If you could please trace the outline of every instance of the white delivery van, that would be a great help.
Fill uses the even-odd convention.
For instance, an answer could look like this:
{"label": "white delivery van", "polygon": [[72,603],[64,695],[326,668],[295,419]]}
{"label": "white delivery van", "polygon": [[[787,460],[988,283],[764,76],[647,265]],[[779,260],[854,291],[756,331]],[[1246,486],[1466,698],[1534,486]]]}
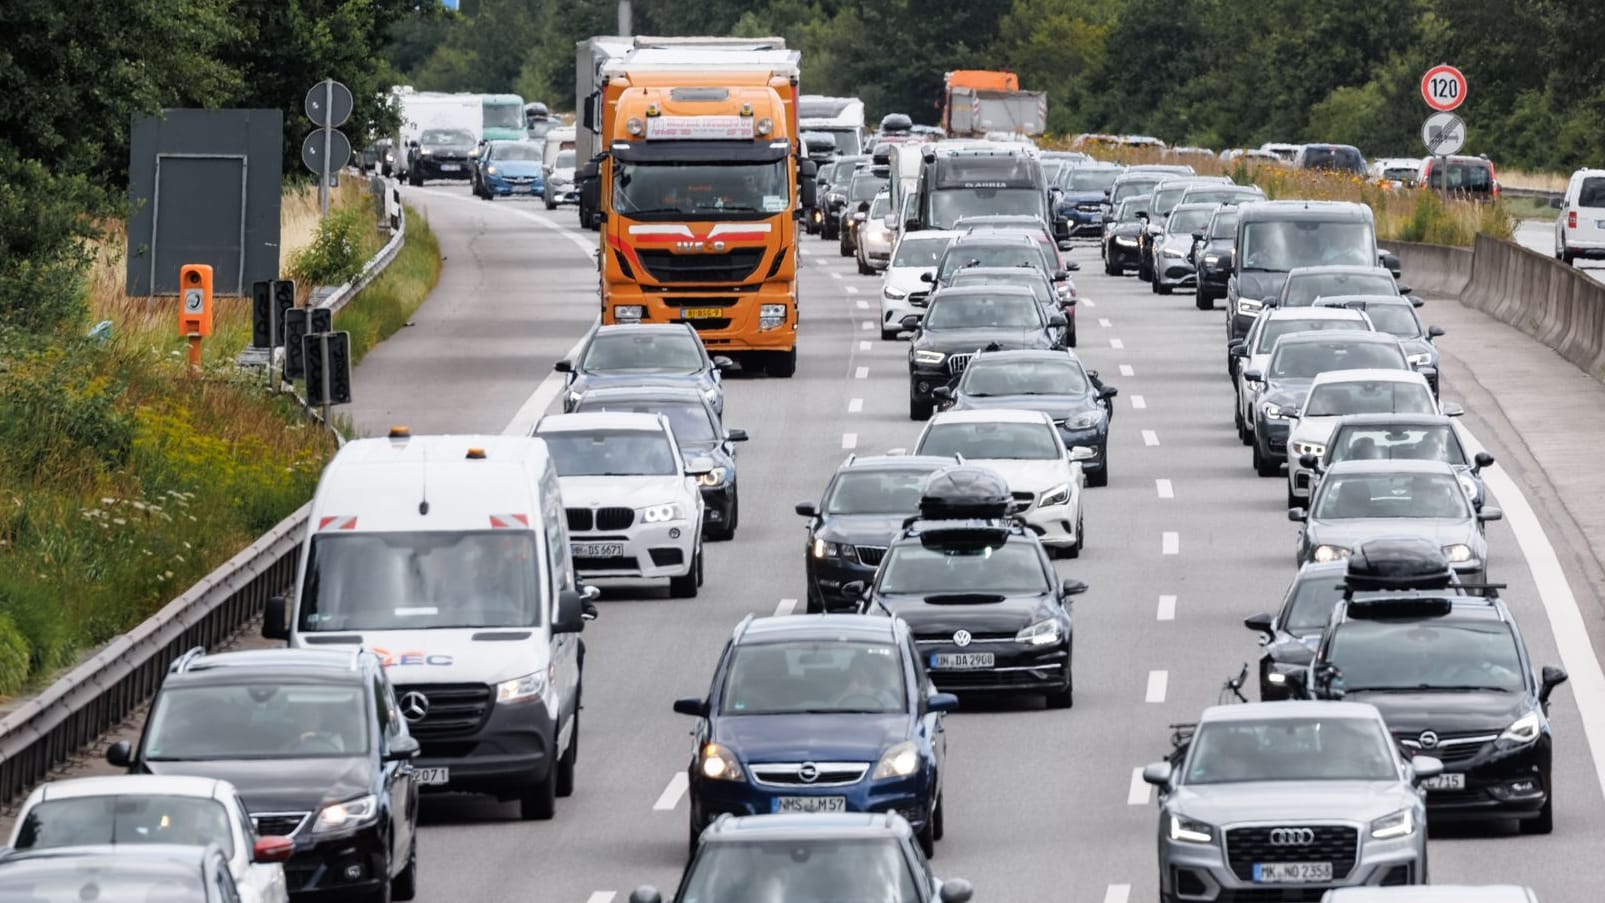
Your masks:
{"label": "white delivery van", "polygon": [[1576,258],[1605,259],[1605,169],[1581,169],[1571,176],[1565,194],[1557,205],[1560,212],[1555,224],[1555,258],[1571,266]]}
{"label": "white delivery van", "polygon": [[314,497],[292,599],[270,599],[262,633],[300,648],[366,647],[378,655],[388,670],[400,710],[423,750],[412,766],[422,790],[481,793],[519,802],[524,819],[547,819],[554,814],[555,798],[573,793],[584,648],[578,635],[594,611],[595,591],[576,584],[557,473],[542,440],[507,436],[415,436],[397,427],[389,437],[348,442],[326,467]]}

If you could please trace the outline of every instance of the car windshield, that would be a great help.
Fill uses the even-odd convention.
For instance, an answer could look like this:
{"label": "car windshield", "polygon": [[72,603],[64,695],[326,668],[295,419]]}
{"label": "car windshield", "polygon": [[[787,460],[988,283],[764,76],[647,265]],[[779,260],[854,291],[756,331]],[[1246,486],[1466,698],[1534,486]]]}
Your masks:
{"label": "car windshield", "polygon": [[[1448,189],[1452,191],[1485,192],[1491,191],[1493,180],[1490,166],[1486,163],[1451,161],[1448,165]],[[1432,188],[1441,190],[1444,186],[1444,167],[1433,161],[1429,166],[1428,182]]]}
{"label": "car windshield", "polygon": [[1382,172],[1382,178],[1387,180],[1414,183],[1419,175],[1419,168],[1414,166],[1406,167],[1392,167],[1384,168]]}
{"label": "car windshield", "polygon": [[1182,202],[1187,204],[1198,203],[1227,204],[1235,205],[1262,199],[1263,195],[1257,192],[1247,190],[1239,186],[1224,186],[1219,188],[1207,189],[1191,188],[1183,197]]}
{"label": "car windshield", "polygon": [[1243,270],[1284,272],[1304,266],[1338,265],[1376,266],[1374,231],[1370,223],[1361,221],[1326,221],[1295,219],[1279,221],[1255,221],[1245,224],[1241,258]]}
{"label": "car windshield", "polygon": [[925,595],[948,593],[979,593],[1013,595],[1049,592],[1048,580],[1034,542],[1015,541],[996,546],[961,545],[928,547],[918,542],[905,542],[894,546],[882,571],[878,588],[882,593]]}
{"label": "car windshield", "polygon": [[1178,204],[1182,195],[1186,192],[1188,186],[1182,185],[1171,187],[1159,187],[1153,191],[1150,209],[1150,216],[1156,218],[1167,216]]}
{"label": "car windshield", "polygon": [[[1129,198],[1142,199],[1152,194],[1155,185],[1162,179],[1159,177],[1143,179],[1135,179],[1119,183],[1112,188],[1111,203],[1118,204]],[[1146,210],[1146,205],[1142,208]]]}
{"label": "car windshield", "polygon": [[[664,402],[597,400],[584,397],[575,409],[575,413],[598,412],[610,412],[662,414],[667,417],[677,441],[682,445],[689,443],[710,443],[721,438],[707,409],[697,402]],[[548,435],[543,437],[549,441],[552,436]]]}
{"label": "car windshield", "polygon": [[1507,625],[1495,620],[1458,623],[1349,619],[1333,635],[1325,657],[1340,669],[1344,688],[1347,692],[1434,689],[1440,690],[1473,689],[1520,692],[1525,689],[1523,670],[1515,639]]}
{"label": "car windshield", "polygon": [[681,470],[674,450],[665,434],[657,430],[623,429],[537,430],[537,437],[544,440],[559,477],[610,476],[670,476]]}
{"label": "car windshield", "polygon": [[1027,295],[964,295],[943,297],[939,294],[933,299],[922,326],[928,330],[973,329],[1030,329],[1042,326],[1040,309],[1034,297]]}
{"label": "car windshield", "polygon": [[889,643],[825,641],[817,642],[756,643],[735,647],[720,696],[720,713],[739,715],[765,715],[843,712],[892,713],[907,709],[903,667],[895,646]]}
{"label": "car windshield", "polygon": [[544,154],[543,150],[532,143],[524,142],[511,142],[493,145],[492,158],[498,161],[507,161],[511,160],[539,162],[543,160]]}
{"label": "car windshield", "polygon": [[1370,719],[1350,717],[1306,718],[1275,718],[1259,722],[1224,721],[1200,725],[1193,738],[1184,783],[1198,785],[1269,781],[1389,781],[1398,779],[1397,763],[1382,725]]}
{"label": "car windshield", "polygon": [[723,841],[703,846],[692,864],[679,900],[683,903],[755,903],[759,901],[824,901],[872,901],[876,903],[920,903],[924,898],[916,886],[914,874],[896,840],[854,838],[850,840],[803,839],[766,841]]}
{"label": "car windshield", "polygon": [[934,268],[953,239],[949,237],[922,238],[910,233],[899,241],[891,262],[891,267],[909,267],[925,269]]}
{"label": "car windshield", "polygon": [[487,128],[514,128],[521,129],[528,128],[522,102],[491,102],[487,101],[482,104],[482,125]]}
{"label": "car windshield", "polygon": [[1111,169],[1076,167],[1066,171],[1059,182],[1067,193],[1099,193],[1109,190],[1124,171],[1117,169]]}
{"label": "car windshield", "polygon": [[15,849],[30,849],[98,845],[170,844],[185,846],[204,846],[217,842],[226,856],[233,856],[234,846],[228,811],[220,801],[204,797],[149,794],[127,794],[47,799],[28,809],[17,831]]}
{"label": "car windshield", "polygon": [[1037,300],[1044,303],[1055,300],[1055,293],[1045,281],[1040,271],[1024,267],[1018,267],[1002,272],[991,271],[971,272],[981,268],[968,268],[957,271],[951,279],[950,284],[955,287],[997,284],[1020,285],[1031,289]]}
{"label": "car windshield", "polygon": [[86,862],[86,857],[61,857],[8,863],[0,873],[0,899],[22,903],[65,903],[69,901],[158,901],[165,903],[208,903],[209,898],[198,863],[127,857],[95,857]]}
{"label": "car windshield", "polygon": [[762,162],[686,163],[659,161],[649,163],[616,161],[612,202],[616,213],[643,219],[681,219],[690,214],[730,213],[749,218],[772,215],[787,209],[790,192],[785,161]]}
{"label": "car windshield", "polygon": [[1317,298],[1326,296],[1376,294],[1398,296],[1397,283],[1387,270],[1376,268],[1375,273],[1333,273],[1293,274],[1287,279],[1282,298],[1283,306],[1311,306]]}
{"label": "car windshield", "polygon": [[1364,310],[1378,330],[1402,338],[1419,338],[1422,333],[1421,327],[1412,307],[1405,304],[1389,303],[1380,303],[1373,305],[1368,305]]}
{"label": "car windshield", "polygon": [[1088,385],[1084,370],[1072,360],[1011,360],[988,363],[982,358],[971,363],[964,373],[959,389],[960,394],[973,397],[1031,395],[1080,396],[1087,391]]}
{"label": "car windshield", "polygon": [[824,503],[824,513],[836,515],[910,515],[918,510],[923,487],[931,471],[865,470],[859,471],[849,470],[839,475]]}
{"label": "car windshield", "polygon": [[1452,465],[1464,465],[1468,462],[1454,430],[1446,424],[1401,427],[1344,425],[1338,428],[1328,446],[1328,459],[1330,463],[1353,459],[1414,460],[1430,460],[1443,461]]}
{"label": "car windshield", "polygon": [[855,205],[861,202],[870,201],[879,193],[887,190],[888,180],[878,176],[859,174],[852,179],[849,200]]}
{"label": "car windshield", "polygon": [[429,129],[423,131],[418,140],[421,145],[472,145],[476,142],[473,134],[465,130],[451,129]]}
{"label": "car windshield", "polygon": [[1044,422],[974,421],[949,421],[930,425],[923,437],[915,453],[943,457],[961,455],[971,459],[1010,460],[1052,460],[1063,456],[1057,444],[1053,427]]}
{"label": "car windshield", "polygon": [[1218,215],[1211,221],[1210,238],[1217,239],[1234,237],[1239,219],[1236,215]]}
{"label": "car windshield", "polygon": [[162,688],[146,729],[143,757],[155,761],[314,758],[363,756],[369,751],[368,733],[369,717],[362,687],[355,680],[348,684],[303,684],[264,680],[253,684],[207,684]]}
{"label": "car windshield", "polygon": [[402,630],[440,628],[528,627],[540,625],[544,599],[534,536],[529,530],[413,532],[362,532],[330,530],[314,534],[302,592],[300,631]]}
{"label": "car windshield", "polygon": [[1116,223],[1140,223],[1139,213],[1145,211],[1144,199],[1138,198],[1125,201],[1120,204],[1116,216]]}
{"label": "car windshield", "polygon": [[576,165],[576,158],[574,150],[563,150],[558,153],[553,164],[554,168],[561,169],[573,169]]}
{"label": "car windshield", "polygon": [[869,219],[876,220],[884,218],[890,211],[890,200],[889,195],[883,193],[876,195],[867,214]]}
{"label": "car windshield", "polygon": [[1202,230],[1210,221],[1212,214],[1212,210],[1205,209],[1201,210],[1185,210],[1174,213],[1167,222],[1166,232],[1171,235],[1187,235],[1193,232]]}
{"label": "car windshield", "polygon": [[1468,501],[1464,490],[1454,475],[1435,473],[1407,473],[1403,474],[1329,474],[1320,484],[1319,498],[1315,506],[1315,517],[1322,520],[1377,518],[1413,518],[1464,519],[1470,516]]}
{"label": "car windshield", "polygon": [[958,270],[965,266],[1002,267],[1031,266],[1039,268],[1042,264],[1042,253],[1031,245],[1023,241],[1006,245],[966,243],[950,246],[941,261],[937,282],[945,282]]}
{"label": "car windshield", "polygon": [[1314,417],[1388,413],[1427,414],[1437,413],[1429,388],[1423,382],[1388,381],[1371,380],[1363,381],[1326,383],[1313,388],[1303,410],[1303,416]]}
{"label": "car windshield", "polygon": [[1364,175],[1366,170],[1365,163],[1359,151],[1353,147],[1331,146],[1307,146],[1303,153],[1303,163],[1306,168],[1349,172]]}
{"label": "car windshield", "polygon": [[1321,632],[1327,624],[1335,606],[1343,597],[1340,578],[1328,571],[1310,575],[1300,574],[1296,577],[1291,591],[1292,597],[1290,604],[1284,608],[1282,628],[1291,634],[1309,634]]}
{"label": "car windshield", "polygon": [[1274,349],[1269,374],[1274,378],[1311,379],[1323,372],[1334,370],[1365,369],[1380,369],[1403,370],[1408,368],[1402,352],[1396,344],[1382,344],[1375,342],[1318,341],[1312,342],[1283,343]]}
{"label": "car windshield", "polygon": [[588,374],[632,373],[651,374],[692,374],[702,370],[705,362],[695,337],[688,333],[599,332],[591,342],[579,369]]}
{"label": "car windshield", "polygon": [[831,175],[831,183],[833,187],[845,189],[850,185],[858,171],[855,162],[840,162],[834,168]]}
{"label": "car windshield", "polygon": [[1254,353],[1265,354],[1272,352],[1279,337],[1295,332],[1331,330],[1348,330],[1371,331],[1360,316],[1356,314],[1351,317],[1315,319],[1288,319],[1272,318],[1263,323]]}
{"label": "car windshield", "polygon": [[1033,188],[945,188],[930,191],[930,214],[927,227],[937,229],[949,229],[961,216],[998,215],[1019,215],[1044,216],[1046,204],[1046,194]]}

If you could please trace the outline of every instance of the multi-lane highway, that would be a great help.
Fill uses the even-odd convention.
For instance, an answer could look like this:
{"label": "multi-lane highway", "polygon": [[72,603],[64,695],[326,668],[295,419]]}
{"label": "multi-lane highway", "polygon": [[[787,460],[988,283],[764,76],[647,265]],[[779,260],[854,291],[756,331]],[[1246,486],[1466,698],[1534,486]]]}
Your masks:
{"label": "multi-lane highway", "polygon": [[[1534,220],[1523,220],[1518,224],[1513,237],[1515,241],[1524,247],[1546,255],[1553,255],[1555,251],[1555,234],[1553,222]],[[1605,282],[1605,268],[1595,261],[1579,260],[1575,265],[1582,271],[1595,280]]]}
{"label": "multi-lane highway", "polygon": [[[1077,705],[1068,711],[1044,711],[1039,704],[970,704],[949,719],[948,830],[934,861],[938,874],[972,879],[979,900],[1125,901],[1156,898],[1155,809],[1135,770],[1167,751],[1169,722],[1189,720],[1215,699],[1220,681],[1259,652],[1241,617],[1273,606],[1293,570],[1294,526],[1285,519],[1282,481],[1257,479],[1231,427],[1231,390],[1223,372],[1222,314],[1194,312],[1190,297],[1154,297],[1143,283],[1101,276],[1094,249],[1077,250],[1081,357],[1121,390],[1111,432],[1112,485],[1086,494],[1088,545],[1081,559],[1056,564],[1093,587],[1075,602]],[[752,433],[739,458],[744,517],[735,542],[708,545],[707,584],[694,600],[668,600],[661,589],[609,591],[589,629],[578,789],[550,823],[518,821],[516,807],[473,798],[429,798],[423,816],[420,900],[622,901],[639,882],[673,888],[683,863],[686,829],[683,771],[690,751],[689,720],[669,711],[674,697],[703,694],[719,647],[741,616],[791,613],[802,595],[802,525],[792,503],[815,496],[844,455],[909,446],[919,427],[907,419],[905,350],[876,332],[878,278],[858,276],[832,244],[807,239],[803,274],[801,363],[795,379],[731,378],[725,422]],[[408,201],[425,210],[447,256],[442,282],[410,327],[374,351],[357,371],[355,419],[369,433],[400,421],[417,432],[525,430],[557,395],[551,367],[589,327],[597,308],[593,234],[577,230],[571,210],[548,213],[535,204],[478,201],[456,186],[410,190]],[[1547,903],[1594,900],[1605,875],[1597,844],[1602,788],[1571,685],[1555,694],[1557,826],[1548,838],[1479,830],[1432,834],[1432,880],[1532,885]],[[1541,513],[1490,525],[1491,577],[1510,583],[1507,597],[1538,663],[1561,663],[1554,631],[1519,543],[1542,552]],[[1496,452],[1516,439],[1473,410],[1466,423]],[[1514,483],[1495,477],[1496,504],[1519,513]],[[1556,577],[1539,556],[1539,577],[1557,607]],[[1447,370],[1445,397],[1457,398],[1455,369]],[[1586,633],[1563,630],[1567,642],[1587,648]]]}

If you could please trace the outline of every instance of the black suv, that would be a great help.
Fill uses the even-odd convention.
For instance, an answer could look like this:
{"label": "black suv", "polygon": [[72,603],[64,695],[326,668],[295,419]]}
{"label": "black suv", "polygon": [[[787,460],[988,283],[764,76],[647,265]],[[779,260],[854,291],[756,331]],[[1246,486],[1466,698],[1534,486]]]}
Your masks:
{"label": "black suv", "polygon": [[989,285],[970,287],[947,287],[931,295],[925,316],[909,314],[901,325],[913,331],[908,354],[910,381],[910,419],[927,420],[933,412],[936,399],[933,391],[958,377],[976,352],[987,350],[1060,348],[1068,320],[1062,313],[1047,315],[1031,289],[1017,285]]}
{"label": "black suv", "polygon": [[1192,252],[1192,262],[1197,272],[1195,307],[1200,310],[1213,310],[1214,299],[1225,297],[1229,272],[1225,263],[1229,263],[1229,255],[1235,245],[1238,210],[1235,206],[1221,206],[1204,229],[1194,233],[1194,244]]}
{"label": "black suv", "polygon": [[1301,683],[1309,698],[1359,701],[1376,705],[1406,757],[1423,754],[1443,761],[1444,773],[1424,783],[1431,820],[1518,819],[1523,833],[1546,834],[1552,830],[1551,731],[1547,716],[1552,690],[1568,679],[1564,669],[1546,665],[1537,677],[1516,623],[1492,584],[1453,586],[1451,565],[1435,543],[1422,539],[1377,539],[1358,547],[1349,559],[1344,592]]}
{"label": "black suv", "polygon": [[1357,202],[1278,200],[1253,202],[1241,206],[1234,250],[1223,255],[1221,267],[1226,270],[1227,343],[1242,339],[1265,306],[1266,299],[1278,297],[1290,270],[1302,267],[1324,265],[1375,266],[1382,258],[1376,246],[1374,216],[1370,208]]}
{"label": "black suv", "polygon": [[866,613],[903,619],[909,625],[936,688],[949,692],[1002,692],[1044,695],[1048,708],[1069,708],[1073,703],[1071,596],[1087,591],[1087,584],[1073,579],[1061,582],[1036,534],[1022,521],[1010,515],[1015,503],[1003,478],[986,468],[958,465],[933,473],[923,489],[919,514],[906,519],[901,535],[892,543],[871,587],[851,583],[844,591],[864,596]]}
{"label": "black suv", "polygon": [[421,748],[409,732],[379,658],[365,650],[255,650],[208,655],[198,646],[174,661],[157,694],[137,747],[120,740],[107,748],[107,761],[132,773],[200,776],[233,782],[249,810],[258,836],[285,836],[295,841],[295,852],[284,866],[288,889],[293,895],[330,893],[342,899],[411,900],[416,892],[418,790],[409,764]]}

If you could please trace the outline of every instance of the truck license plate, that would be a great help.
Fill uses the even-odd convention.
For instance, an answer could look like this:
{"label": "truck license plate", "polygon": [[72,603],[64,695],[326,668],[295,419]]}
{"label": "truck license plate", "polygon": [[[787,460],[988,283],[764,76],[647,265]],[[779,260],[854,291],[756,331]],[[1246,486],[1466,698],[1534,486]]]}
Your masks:
{"label": "truck license plate", "polygon": [[931,667],[938,669],[967,670],[990,668],[994,666],[995,657],[993,653],[959,653],[955,654],[932,654],[931,659]]}
{"label": "truck license plate", "polygon": [[449,781],[449,767],[426,767],[424,768],[415,768],[413,773],[416,782],[421,785],[434,786],[446,785]]}
{"label": "truck license plate", "polygon": [[846,811],[846,800],[844,796],[784,796],[774,798],[772,802],[772,812],[777,813],[817,813],[822,812],[837,813]]}
{"label": "truck license plate", "polygon": [[1300,883],[1323,882],[1332,880],[1332,864],[1328,862],[1313,862],[1309,863],[1256,863],[1253,867],[1253,880],[1257,883]]}
{"label": "truck license plate", "polygon": [[621,557],[624,553],[624,545],[620,543],[571,543],[571,553],[574,557],[599,558]]}
{"label": "truck license plate", "polygon": [[711,319],[723,317],[724,312],[722,308],[712,307],[700,307],[696,308],[687,308],[682,311],[682,319]]}
{"label": "truck license plate", "polygon": [[1456,791],[1465,789],[1465,781],[1466,775],[1462,773],[1444,773],[1423,781],[1421,786],[1428,791]]}

